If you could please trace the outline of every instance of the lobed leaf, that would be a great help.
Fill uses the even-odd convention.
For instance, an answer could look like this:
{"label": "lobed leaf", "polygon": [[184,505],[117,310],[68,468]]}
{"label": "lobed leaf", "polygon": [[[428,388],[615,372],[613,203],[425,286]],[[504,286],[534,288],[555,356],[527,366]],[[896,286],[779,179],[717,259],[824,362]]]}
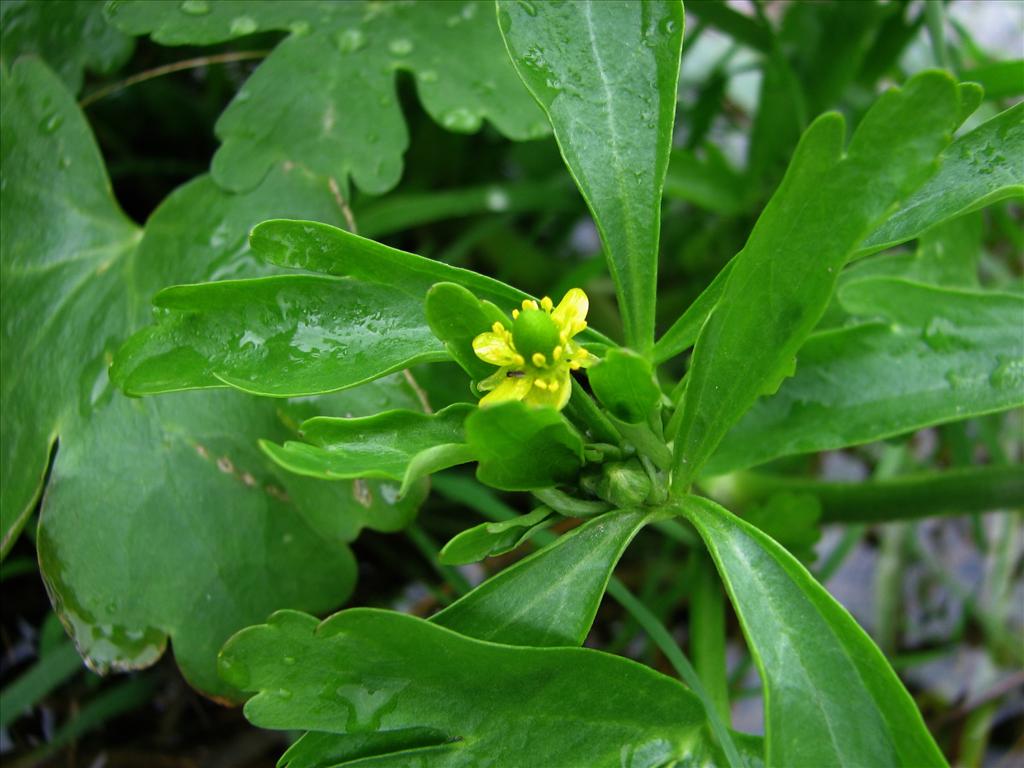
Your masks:
{"label": "lobed leaf", "polygon": [[226,386],[261,395],[283,397],[324,393],[354,386],[417,363],[445,360],[448,356],[426,326],[420,298],[382,284],[308,275],[281,275],[272,277],[172,287],[158,293],[153,302],[168,311],[157,324],[136,334],[120,350],[111,371],[112,378],[127,394],[138,395]]}
{"label": "lobed leaf", "polygon": [[841,288],[840,302],[849,311],[868,320],[862,324],[815,333],[800,350],[796,375],[784,383],[776,395],[759,401],[728,434],[704,470],[711,476],[760,464],[780,456],[836,449],[883,439],[933,425],[1024,406],[1024,338],[1020,330],[1024,315],[1024,297],[1014,294],[941,288],[885,277],[857,280]]}
{"label": "lobed leaf", "polygon": [[938,171],[909,197],[893,215],[862,244],[859,254],[875,252],[912,239],[938,222],[951,219],[1008,198],[1024,199],[1024,163],[1019,161],[1024,154],[1024,104],[1018,104],[983,123],[957,139],[943,155],[943,161]]}
{"label": "lobed leaf", "polygon": [[[102,161],[84,119],[60,81],[38,59],[21,59],[10,71],[0,66],[2,129],[0,133],[0,254],[0,318],[4,341],[0,348],[0,402],[4,414],[0,477],[0,555],[6,555],[31,513],[41,490],[52,447],[80,409],[87,413],[106,387],[106,353],[110,339],[122,331],[125,316],[119,268],[136,248],[142,232],[117,208]],[[112,311],[96,312],[95,307],[110,306]]]}
{"label": "lobed leaf", "polygon": [[409,138],[394,81],[399,71],[412,73],[423,108],[448,130],[472,134],[487,120],[507,137],[518,140],[546,135],[548,128],[503,54],[500,37],[494,25],[492,6],[482,0],[467,0],[459,4],[431,2],[397,3],[352,2],[332,3],[298,0],[278,4],[252,0],[225,0],[182,3],[177,0],[130,0],[112,5],[109,12],[115,25],[132,34],[148,34],[163,45],[208,45],[267,31],[289,32],[251,76],[217,122],[215,130],[222,143],[211,164],[215,180],[225,188],[239,192],[256,186],[270,168],[286,159],[312,171],[332,177],[344,191],[350,177],[363,192],[380,195],[398,183]]}
{"label": "lobed leaf", "polygon": [[685,490],[726,433],[760,395],[773,392],[793,368],[796,352],[825,310],[839,272],[862,239],[886,217],[899,198],[917,186],[932,170],[935,158],[958,122],[960,105],[957,90],[949,75],[930,71],[914,78],[902,89],[885,93],[866,115],[842,157],[843,119],[834,113],[817,119],[803,136],[786,177],[761,216],[741,254],[735,259],[720,299],[699,334],[677,423],[674,487]]}
{"label": "lobed leaf", "polygon": [[[875,230],[859,248],[856,255],[861,256],[922,236],[928,230],[999,200],[1021,195],[1024,183],[1019,164],[1015,166],[1009,159],[1014,155],[992,147],[991,139],[1001,133],[1012,148],[1019,143],[1020,111],[1014,107],[955,140],[943,153],[939,172],[915,192],[895,215]],[[720,272],[713,281],[658,341],[654,349],[654,362],[659,364],[674,357],[693,345],[701,328],[720,297],[735,261],[735,257]],[[961,83],[961,102],[970,97]]]}
{"label": "lobed leaf", "polygon": [[628,345],[645,354],[653,344],[661,199],[672,141],[684,20],[682,3],[677,0],[646,0],[642,2],[612,2],[522,3],[498,0],[499,24],[516,71],[547,114],[564,159],[592,213],[603,242],[610,272],[615,282]]}
{"label": "lobed leaf", "polygon": [[765,534],[707,499],[690,496],[683,501],[683,513],[695,526],[708,547],[732,601],[763,681],[766,719],[766,765],[819,766],[941,766],[946,764],[909,694],[871,639],[794,557]]}
{"label": "lobed leaf", "polygon": [[5,0],[0,6],[0,62],[9,69],[18,57],[28,55],[40,57],[54,70],[72,93],[76,94],[81,90],[84,69],[99,75],[111,75],[128,61],[134,48],[134,41],[109,23],[104,14],[105,0],[63,0],[59,2],[39,2],[35,0]]}
{"label": "lobed leaf", "polygon": [[[266,624],[243,630],[226,645],[221,655],[221,673],[238,686],[257,693],[245,706],[246,717],[259,727],[350,734],[365,745],[368,733],[395,733],[395,742],[373,739],[371,753],[378,765],[475,766],[490,762],[527,765],[624,765],[653,768],[703,753],[707,747],[701,728],[705,719],[699,700],[680,684],[634,662],[587,649],[514,647],[481,642],[408,615],[370,609],[354,609],[337,614],[320,625],[314,617],[294,612],[277,612]],[[436,739],[410,744],[410,729],[429,729]]]}
{"label": "lobed leaf", "polygon": [[[256,265],[245,244],[249,225],[273,213],[341,218],[325,179],[279,167],[268,184],[245,195],[229,195],[202,177],[174,192],[151,217],[144,237],[117,207],[97,148],[71,94],[40,61],[25,59],[0,74],[0,275],[3,448],[0,466],[0,511],[6,552],[31,510],[54,452],[36,543],[42,574],[55,606],[89,664],[98,670],[136,668],[156,661],[170,638],[184,677],[205,693],[229,698],[241,695],[216,677],[213,654],[229,634],[287,605],[320,612],[338,605],[351,590],[355,567],[346,544],[366,523],[389,525],[413,515],[423,491],[397,504],[376,481],[364,484],[357,498],[353,483],[318,483],[281,472],[253,448],[259,435],[282,440],[288,434],[273,403],[216,393],[138,402],[119,397],[108,381],[107,364],[121,338],[146,318],[148,297],[167,282],[207,279],[217,274],[252,273]],[[403,379],[376,384],[366,406],[410,407],[419,401]],[[316,511],[331,510],[333,525],[320,530]]]}
{"label": "lobed leaf", "polygon": [[295,473],[328,480],[366,478],[380,478],[402,481],[411,462],[418,453],[439,444],[463,441],[463,421],[475,408],[466,404],[455,404],[435,414],[409,410],[395,410],[359,418],[316,417],[302,423],[301,432],[307,442],[289,441],[281,445],[262,440],[260,446],[277,464]]}

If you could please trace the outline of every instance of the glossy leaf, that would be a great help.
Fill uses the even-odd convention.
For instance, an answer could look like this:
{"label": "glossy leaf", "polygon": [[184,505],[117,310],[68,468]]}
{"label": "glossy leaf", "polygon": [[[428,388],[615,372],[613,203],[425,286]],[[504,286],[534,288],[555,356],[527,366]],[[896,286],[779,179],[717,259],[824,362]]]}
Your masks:
{"label": "glossy leaf", "polygon": [[133,336],[120,350],[110,375],[127,394],[139,395],[228,385],[255,394],[282,397],[324,393],[354,386],[417,363],[448,359],[446,353],[425,325],[421,298],[382,284],[310,275],[282,275],[273,277],[172,287],[158,293],[153,303],[169,312],[155,325]]}
{"label": "glossy leaf", "polygon": [[[436,283],[455,283],[469,290],[479,299],[492,302],[502,309],[518,307],[529,295],[499,281],[473,271],[455,267],[381,244],[330,225],[311,221],[273,220],[263,222],[254,228],[250,237],[253,250],[269,263],[286,268],[306,270],[337,276],[349,276],[363,281],[387,284],[423,298]],[[605,336],[588,327],[580,336],[581,340],[610,342]]]}
{"label": "glossy leaf", "polygon": [[842,156],[843,118],[833,113],[817,119],[801,140],[786,177],[761,216],[741,254],[735,259],[721,298],[702,329],[696,345],[678,423],[674,487],[685,490],[727,431],[760,395],[772,393],[793,369],[796,352],[827,306],[839,272],[864,236],[881,222],[898,199],[913,189],[932,171],[935,158],[958,122],[960,103],[954,82],[945,74],[930,72],[917,76],[900,89],[886,92],[866,115]]}
{"label": "glossy leaf", "polygon": [[404,495],[409,487],[421,479],[443,470],[476,460],[476,453],[470,446],[464,443],[448,443],[433,446],[422,450],[415,454],[410,461],[403,476],[400,494]]}
{"label": "glossy leaf", "polygon": [[615,282],[628,345],[646,354],[653,344],[661,197],[671,148],[684,20],[681,1],[612,2],[522,3],[498,0],[499,23],[515,68],[548,116],[566,163],[592,213],[603,242],[610,271]]}
{"label": "glossy leaf", "polygon": [[[863,256],[895,244],[920,237],[930,229],[1004,198],[1020,196],[1022,180],[1019,172],[1009,160],[1013,155],[991,147],[990,140],[1000,130],[993,121],[999,121],[1012,144],[1015,134],[1014,125],[1018,125],[1022,115],[1013,108],[984,124],[974,131],[958,138],[945,150],[939,172],[916,191],[901,210],[875,231],[858,249],[857,256]],[[704,322],[719,299],[734,262],[734,258],[658,341],[654,351],[654,362],[661,363],[681,353],[694,343]],[[962,113],[971,111],[969,106],[965,109],[962,103],[971,96],[961,83],[960,90]],[[979,153],[986,155],[986,159],[979,158]],[[944,175],[946,181],[938,183]]]}
{"label": "glossy leaf", "polygon": [[573,478],[583,463],[583,442],[580,436],[556,410],[548,408],[531,408],[518,400],[478,410],[467,419],[465,425],[466,437],[478,460],[477,478],[485,484],[504,490],[528,490],[550,486]]}
{"label": "glossy leaf", "polygon": [[475,0],[459,3],[326,3],[295,0],[279,4],[257,0],[182,4],[176,0],[142,0],[114,4],[110,11],[114,23],[131,34],[149,34],[162,45],[210,45],[264,31],[289,32],[243,86],[215,126],[222,145],[213,159],[212,170],[217,183],[233,191],[252,189],[272,166],[286,159],[320,174],[331,176],[345,190],[349,177],[365,192],[379,195],[394,186],[400,178],[408,134],[397,96],[395,78],[399,70],[412,73],[423,108],[442,126],[461,133],[476,132],[487,119],[507,137],[520,140],[545,135],[548,127],[505,58],[490,3]]}
{"label": "glossy leaf", "polygon": [[654,378],[650,363],[640,356],[626,349],[612,347],[600,363],[588,370],[588,380],[596,396],[612,415],[624,422],[634,424],[646,422],[654,409],[659,405],[662,395],[661,390]]}
{"label": "glossy leaf", "polygon": [[[123,290],[118,267],[132,254],[142,234],[117,207],[98,151],[77,106],[56,77],[37,59],[23,59],[9,71],[0,67],[2,109],[0,239],[2,278],[0,282],[0,320],[2,327],[0,401],[3,413],[2,462],[0,466],[0,555],[6,554],[31,513],[41,488],[52,446],[80,410],[87,412],[106,386],[105,355],[109,339],[120,333],[126,320],[118,294]],[[112,304],[115,311],[95,312],[95,307]],[[74,195],[57,193],[64,188],[76,191]]]}
{"label": "glossy leaf", "polygon": [[5,0],[0,6],[0,60],[8,69],[19,56],[28,55],[40,56],[58,75],[73,94],[81,89],[84,69],[99,75],[110,75],[126,63],[134,49],[134,41],[109,23],[104,14],[105,0],[63,0],[59,2],[39,2],[35,0]]}
{"label": "glossy leaf", "polygon": [[[348,547],[315,534],[294,508],[299,494],[315,493],[306,480],[274,468],[252,443],[245,445],[235,434],[283,434],[271,410],[255,410],[236,392],[210,396],[180,396],[141,403],[117,397],[62,444],[49,482],[37,542],[42,573],[55,608],[83,656],[96,671],[136,669],[154,664],[172,639],[175,658],[189,682],[205,693],[238,700],[240,693],[225,686],[214,671],[217,649],[231,633],[276,607],[302,605],[311,610],[330,610],[349,596],[355,579],[355,564]],[[315,502],[340,504],[340,493],[314,498]],[[123,444],[112,438],[121,432],[133,438]]]}
{"label": "glossy leaf", "polygon": [[721,575],[759,669],[764,688],[766,721],[766,764],[791,766],[937,766],[946,765],[911,697],[871,639],[795,558],[768,536],[709,500],[691,496],[684,499],[683,510],[705,541]]}
{"label": "glossy leaf", "polygon": [[711,475],[759,464],[784,455],[822,451],[875,441],[929,426],[1024,406],[1024,336],[1020,333],[1024,315],[1024,297],[1015,294],[945,289],[888,278],[877,278],[849,283],[839,295],[848,311],[865,318],[882,320],[816,333],[800,348],[796,376],[786,381],[775,396],[759,401],[727,436],[705,469]]}
{"label": "glossy leaf", "polygon": [[426,414],[420,411],[390,411],[360,418],[317,417],[303,423],[300,430],[306,442],[292,441],[279,445],[266,441],[261,441],[261,447],[276,463],[293,472],[327,480],[365,478],[380,478],[402,481],[415,454],[441,443],[461,442],[463,438],[463,423],[472,406],[456,404],[435,414]]}
{"label": "glossy leaf", "polygon": [[[700,731],[705,719],[699,700],[682,685],[632,661],[586,649],[514,647],[476,641],[412,616],[370,609],[354,609],[337,614],[320,625],[314,617],[294,612],[278,612],[266,624],[243,630],[228,643],[221,655],[221,672],[236,685],[257,693],[244,707],[247,718],[260,727],[350,734],[363,741],[367,732],[398,732],[396,742],[373,744],[376,765],[475,766],[491,762],[525,765],[626,765],[651,768],[701,755],[707,748]],[[436,731],[436,738],[428,745],[409,747],[409,728]]]}
{"label": "glossy leaf", "polygon": [[1024,94],[1024,59],[1018,59],[1003,61],[996,61],[978,66],[965,70],[961,73],[964,80],[978,83],[983,87],[985,99],[996,100],[1015,97]]}
{"label": "glossy leaf", "polygon": [[580,646],[590,629],[599,604],[617,562],[634,536],[652,518],[648,510],[611,512],[583,524],[546,547],[502,571],[432,617],[431,621],[470,637],[515,645],[544,646]]}
{"label": "glossy leaf", "polygon": [[860,248],[861,253],[875,252],[913,238],[936,223],[957,217],[1007,198],[1024,198],[1024,165],[1019,161],[1024,154],[1024,104],[1017,104],[957,139],[945,152],[938,172],[922,185],[885,224],[871,235]]}
{"label": "glossy leaf", "polygon": [[533,511],[504,522],[486,522],[468,529],[453,537],[440,551],[438,557],[441,563],[452,565],[459,565],[477,562],[491,556],[503,554],[520,546],[534,533],[543,528],[546,520],[552,516],[553,512],[543,506]]}
{"label": "glossy leaf", "polygon": [[[395,505],[377,482],[368,482],[356,498],[352,483],[317,483],[280,472],[254,449],[258,436],[287,437],[274,404],[246,397],[211,393],[133,403],[115,393],[105,369],[120,339],[146,318],[149,295],[167,283],[254,270],[244,239],[250,224],[275,212],[341,219],[325,180],[276,168],[272,189],[261,187],[246,195],[229,195],[202,177],[177,190],[152,216],[144,238],[116,207],[98,151],[71,94],[42,63],[26,59],[2,74],[0,231],[2,259],[3,476],[0,488],[6,549],[40,489],[54,438],[59,438],[41,511],[37,550],[50,595],[81,650],[96,669],[136,668],[156,661],[170,637],[183,675],[200,690],[223,697],[239,696],[214,673],[214,652],[231,632],[290,604],[321,612],[339,604],[350,591],[355,568],[345,543],[365,524],[410,517],[421,494]],[[403,380],[379,383],[367,406],[410,407],[419,401]],[[338,523],[318,536],[315,511],[328,508]]]}
{"label": "glossy leaf", "polygon": [[481,301],[468,290],[454,283],[438,283],[430,288],[426,296],[425,309],[428,324],[435,336],[443,342],[450,356],[475,380],[482,380],[494,372],[494,366],[480,359],[473,350],[472,341],[476,336],[490,330],[494,322],[500,322],[507,327],[511,327],[511,322],[505,314],[492,303]]}

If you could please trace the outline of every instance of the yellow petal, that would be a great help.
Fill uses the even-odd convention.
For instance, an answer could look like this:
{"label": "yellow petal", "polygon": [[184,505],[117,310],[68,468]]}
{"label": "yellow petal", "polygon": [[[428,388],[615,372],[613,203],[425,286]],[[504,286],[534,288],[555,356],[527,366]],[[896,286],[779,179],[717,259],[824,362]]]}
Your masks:
{"label": "yellow petal", "polygon": [[571,383],[568,369],[562,369],[556,374],[557,378],[548,378],[546,390],[533,386],[523,399],[528,405],[542,407],[550,407],[560,410],[564,408],[568,401],[571,393]]}
{"label": "yellow petal", "polygon": [[474,338],[472,344],[474,351],[478,358],[494,365],[503,366],[511,365],[515,363],[516,354],[503,335],[485,331]]}
{"label": "yellow petal", "polygon": [[509,367],[503,367],[490,376],[477,383],[477,388],[481,391],[489,391],[494,389],[506,380],[510,371],[515,370]]}
{"label": "yellow petal", "polygon": [[584,291],[578,288],[573,288],[568,291],[552,313],[552,317],[566,337],[570,338],[581,331],[587,326],[585,320],[589,307],[589,301]]}
{"label": "yellow petal", "polygon": [[523,400],[533,387],[533,377],[525,375],[521,377],[508,378],[480,400],[479,405],[485,407],[512,400]]}
{"label": "yellow petal", "polygon": [[569,342],[566,346],[566,360],[574,370],[580,368],[587,368],[598,362],[599,358],[591,353],[575,342]]}

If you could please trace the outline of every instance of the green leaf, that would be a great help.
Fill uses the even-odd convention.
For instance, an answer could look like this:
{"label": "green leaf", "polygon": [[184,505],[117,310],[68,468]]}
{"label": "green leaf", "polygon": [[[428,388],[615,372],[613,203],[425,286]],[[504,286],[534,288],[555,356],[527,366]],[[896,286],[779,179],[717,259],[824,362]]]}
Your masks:
{"label": "green leaf", "polygon": [[307,270],[337,276],[349,276],[363,281],[390,284],[402,290],[424,296],[435,283],[449,282],[464,286],[476,295],[503,305],[516,306],[529,295],[486,276],[383,245],[330,225],[308,221],[271,220],[263,222],[253,229],[250,240],[254,251],[269,263],[288,268]]}
{"label": "green leaf", "polygon": [[515,68],[549,118],[564,159],[592,213],[603,242],[623,318],[627,345],[647,354],[653,343],[661,198],[671,148],[684,20],[682,3],[677,0],[649,0],[642,2],[560,3],[520,3],[498,0],[499,23]]}
{"label": "green leaf", "polygon": [[[1011,109],[956,140],[945,150],[939,172],[918,189],[901,209],[862,243],[856,255],[863,256],[905,241],[920,237],[930,229],[1005,198],[1019,197],[1024,189],[1022,176],[1006,158],[1012,155],[999,148],[993,149],[992,140],[1002,129],[1004,138],[1020,153],[1024,151],[1024,146],[1018,146],[1019,135],[1013,127],[1020,124],[1021,114]],[[720,297],[735,260],[735,256],[655,345],[654,362],[659,364],[676,356],[693,344],[703,324]],[[959,88],[962,103],[965,98],[964,83]]]}
{"label": "green leaf", "polygon": [[929,426],[1024,406],[1024,337],[1020,331],[1024,310],[1024,296],[986,291],[964,291],[928,286],[885,277],[851,282],[840,291],[840,301],[850,312],[875,321],[813,334],[799,351],[796,376],[784,383],[776,395],[758,402],[726,437],[704,471],[710,476],[759,464],[781,456],[829,450],[875,441]]}
{"label": "green leaf", "polygon": [[[6,555],[35,506],[53,445],[80,409],[88,411],[107,385],[105,355],[109,340],[120,333],[125,319],[118,293],[123,290],[118,268],[134,250],[142,234],[114,203],[101,158],[80,112],[57,78],[37,59],[22,59],[9,71],[0,67],[2,126],[0,144],[2,191],[0,210],[0,317],[4,340],[0,348],[0,401],[3,413],[2,462],[0,466],[0,555]],[[94,311],[112,304],[113,311]]]}
{"label": "green leaf", "polygon": [[792,370],[797,351],[827,307],[838,274],[864,236],[878,225],[900,198],[923,181],[959,119],[959,100],[954,82],[945,74],[930,71],[881,96],[856,130],[845,156],[841,155],[844,125],[841,116],[831,113],[816,120],[801,139],[786,177],[762,214],[741,254],[735,259],[720,300],[703,327],[695,347],[684,398],[677,421],[675,488],[685,490],[728,430],[760,395],[773,392]]}
{"label": "green leaf", "polygon": [[[37,547],[42,574],[56,608],[89,662],[97,669],[137,668],[157,660],[170,637],[183,675],[200,690],[223,697],[239,696],[216,676],[213,654],[230,633],[288,605],[321,612],[338,605],[351,590],[354,569],[347,542],[368,522],[408,519],[423,492],[397,505],[380,484],[368,482],[356,498],[353,483],[320,483],[280,472],[255,449],[257,437],[287,438],[274,403],[236,395],[205,393],[140,402],[119,397],[106,376],[110,356],[122,337],[146,318],[148,297],[164,284],[253,271],[255,263],[245,246],[248,227],[273,212],[341,219],[325,179],[275,168],[265,186],[245,195],[230,195],[202,177],[177,190],[151,217],[144,238],[117,208],[96,146],[70,92],[40,61],[25,59],[0,75],[0,174],[0,293],[3,438],[0,514],[8,549],[39,494],[54,440],[59,438],[41,511]],[[404,380],[377,383],[367,404],[409,408],[419,401]],[[338,524],[322,535],[313,521],[318,510],[329,510]]]}
{"label": "green leaf", "polygon": [[[253,250],[269,263],[286,268],[306,270],[388,285],[422,297],[437,283],[455,283],[467,289],[480,299],[511,309],[519,306],[524,299],[535,298],[519,290],[487,276],[383,245],[330,225],[311,221],[272,220],[263,222],[253,229],[250,240]],[[608,338],[588,327],[580,336],[581,340],[611,343]]]}
{"label": "green leaf", "polygon": [[467,463],[476,460],[476,455],[470,446],[463,443],[451,443],[432,446],[422,450],[412,457],[405,472],[400,490],[400,495],[404,495],[409,487],[424,477],[458,465]]}
{"label": "green leaf", "polygon": [[531,408],[517,400],[478,410],[467,419],[465,425],[466,437],[478,460],[477,478],[483,483],[502,490],[528,490],[550,486],[573,478],[583,463],[583,442],[580,436],[556,410],[548,408]]}
{"label": "green leaf", "polygon": [[943,161],[937,173],[925,182],[882,227],[875,231],[861,246],[859,253],[872,253],[914,238],[938,222],[949,220],[1007,198],[1024,198],[1024,165],[1019,161],[1024,154],[1024,104],[1017,104],[956,139],[943,154]]}
{"label": "green leaf", "polygon": [[785,549],[763,533],[707,499],[687,496],[682,509],[705,541],[727,589],[756,662],[764,685],[766,721],[766,764],[785,766],[926,766],[946,764],[912,700],[878,648],[850,616]]}
{"label": "green leaf", "polygon": [[[245,706],[246,717],[257,726],[278,729],[305,729],[366,739],[365,733],[398,731],[396,744],[376,742],[376,765],[474,766],[488,763],[528,765],[627,765],[653,768],[702,753],[707,748],[700,731],[705,719],[699,700],[677,682],[626,659],[580,648],[528,648],[499,645],[472,639],[414,617],[371,609],[354,609],[337,614],[320,625],[314,617],[294,612],[278,612],[267,623],[241,631],[225,646],[221,656],[221,673],[235,684],[257,693]],[[409,748],[409,728],[437,731],[433,744]]]}
{"label": "green leaf", "polygon": [[473,380],[482,380],[496,371],[494,366],[478,358],[473,349],[472,342],[476,336],[489,330],[496,321],[510,328],[512,323],[503,312],[490,302],[480,301],[469,291],[454,283],[438,283],[430,288],[426,296],[425,309],[428,324],[435,336],[443,342],[449,354]]}
{"label": "green leaf", "polygon": [[295,473],[328,480],[364,478],[380,478],[402,481],[415,454],[435,445],[463,441],[463,421],[475,407],[464,404],[455,404],[435,414],[426,414],[420,411],[396,410],[360,418],[317,417],[302,423],[301,432],[306,442],[289,441],[281,445],[261,440],[261,448],[279,465]]}
{"label": "green leaf", "polygon": [[230,386],[254,394],[283,397],[329,392],[354,386],[417,363],[445,360],[447,355],[425,325],[421,298],[382,284],[310,275],[281,275],[272,277],[172,287],[158,293],[153,303],[167,311],[157,324],[133,336],[119,351],[110,376],[129,395],[145,395],[190,389]]}
{"label": "green leaf", "polygon": [[549,129],[504,56],[490,3],[474,0],[457,4],[426,2],[410,3],[226,2],[201,2],[186,6],[175,0],[114,3],[109,11],[115,24],[131,34],[150,33],[156,42],[167,45],[209,45],[264,31],[290,32],[247,81],[217,122],[216,132],[222,143],[211,165],[215,180],[229,190],[252,189],[272,166],[286,160],[332,178],[344,191],[350,177],[363,192],[380,195],[398,183],[409,138],[397,95],[395,77],[400,70],[414,75],[417,93],[427,113],[447,129],[465,134],[478,131],[485,119],[510,138],[518,140],[545,135]]}
{"label": "green leaf", "polygon": [[[56,610],[83,655],[95,671],[126,670],[152,665],[163,653],[170,637],[176,660],[188,682],[208,694],[235,699],[240,695],[217,678],[215,663],[218,648],[230,634],[277,607],[303,605],[307,610],[324,611],[339,605],[351,593],[356,567],[349,548],[315,534],[295,508],[293,494],[309,481],[275,469],[252,443],[246,445],[234,435],[284,433],[271,410],[256,410],[238,393],[166,398],[142,403],[116,398],[62,444],[50,478],[37,541],[41,570]],[[132,437],[128,442],[117,442],[118,432]]]}
{"label": "green leaf", "polygon": [[992,62],[965,70],[960,73],[963,80],[979,83],[984,88],[984,98],[991,100],[998,100],[1016,97],[1024,94],[1024,59],[1018,59],[1013,60]]}
{"label": "green leaf", "polygon": [[795,557],[803,562],[813,562],[816,556],[814,547],[822,535],[819,525],[822,514],[822,504],[814,494],[782,491],[768,496],[764,503],[751,507],[744,512],[743,517],[747,522],[761,530],[766,535],[783,546]]}
{"label": "green leaf", "polygon": [[38,55],[57,73],[71,92],[76,94],[81,89],[84,69],[99,75],[111,75],[128,61],[134,48],[134,40],[110,25],[104,14],[105,0],[63,0],[59,2],[40,2],[36,0],[5,0],[0,6],[0,62],[9,69],[17,57],[24,55]]}
{"label": "green leaf", "polygon": [[612,415],[624,422],[631,424],[646,423],[652,412],[660,403],[662,395],[661,390],[654,378],[651,364],[645,359],[625,348],[611,348],[602,361],[587,371],[588,380],[596,396]]}
{"label": "green leaf", "polygon": [[501,572],[432,617],[431,621],[468,636],[493,642],[534,646],[580,646],[589,631],[609,580],[620,557],[639,530],[652,519],[649,510],[611,512],[589,521],[542,549]]}
{"label": "green leaf", "polygon": [[483,523],[464,531],[454,537],[443,547],[438,556],[441,563],[451,565],[458,565],[474,563],[491,556],[503,554],[520,546],[536,532],[544,527],[544,522],[554,513],[544,506],[508,521]]}

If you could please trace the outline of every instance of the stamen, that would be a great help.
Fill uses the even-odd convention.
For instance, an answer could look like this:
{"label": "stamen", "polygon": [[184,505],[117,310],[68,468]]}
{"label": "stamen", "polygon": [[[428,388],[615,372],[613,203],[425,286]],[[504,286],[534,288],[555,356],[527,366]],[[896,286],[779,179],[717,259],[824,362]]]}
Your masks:
{"label": "stamen", "polygon": [[557,345],[552,352],[552,356],[553,360],[557,362],[561,359],[563,351],[563,347]]}
{"label": "stamen", "polygon": [[581,364],[577,361],[574,360],[569,363],[571,369],[574,370],[578,370],[581,368]]}
{"label": "stamen", "polygon": [[501,335],[505,331],[504,327],[502,323],[496,321],[492,326],[492,331],[496,334]]}
{"label": "stamen", "polygon": [[519,309],[513,309],[512,311],[512,315],[513,319],[518,319],[520,313]]}
{"label": "stamen", "polygon": [[525,360],[521,354],[515,354],[513,358],[514,365],[521,366],[525,364]]}
{"label": "stamen", "polygon": [[547,312],[551,312],[553,308],[553,302],[550,297],[544,296],[541,300],[540,304],[541,308]]}
{"label": "stamen", "polygon": [[536,352],[531,356],[531,360],[534,365],[538,367],[545,367],[547,362],[545,357],[542,353]]}
{"label": "stamen", "polygon": [[540,389],[547,390],[549,387],[548,383],[543,380],[538,378],[534,380],[534,385]]}
{"label": "stamen", "polygon": [[533,300],[523,300],[522,304],[522,308],[525,310],[534,309],[532,310],[537,310],[538,308],[537,302]]}

